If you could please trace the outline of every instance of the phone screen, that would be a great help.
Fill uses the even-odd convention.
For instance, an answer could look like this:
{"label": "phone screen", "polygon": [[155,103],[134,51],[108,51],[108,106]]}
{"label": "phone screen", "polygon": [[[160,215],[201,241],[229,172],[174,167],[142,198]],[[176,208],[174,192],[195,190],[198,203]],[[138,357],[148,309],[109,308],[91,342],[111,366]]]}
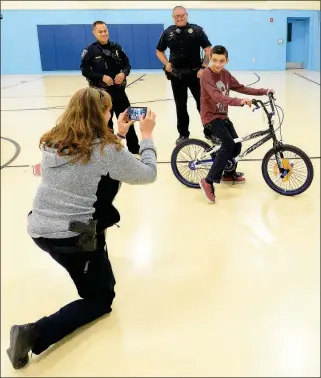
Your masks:
{"label": "phone screen", "polygon": [[132,120],[136,120],[137,121],[141,119],[139,118],[143,115],[145,116],[147,112],[147,107],[129,107],[128,111],[128,115],[131,121]]}

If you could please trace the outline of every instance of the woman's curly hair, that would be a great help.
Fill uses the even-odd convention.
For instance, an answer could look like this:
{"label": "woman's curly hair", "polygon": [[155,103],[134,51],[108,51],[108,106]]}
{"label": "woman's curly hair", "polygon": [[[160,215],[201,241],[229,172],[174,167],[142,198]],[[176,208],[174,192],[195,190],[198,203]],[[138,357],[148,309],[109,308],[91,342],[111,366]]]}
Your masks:
{"label": "woman's curly hair", "polygon": [[123,147],[121,143],[108,127],[104,114],[107,109],[112,110],[112,101],[110,95],[105,91],[92,87],[87,87],[76,92],[71,98],[67,108],[58,120],[55,127],[41,137],[39,147],[43,149],[46,147],[55,148],[59,156],[71,156],[73,161],[81,160],[85,164],[89,161],[94,145],[93,141],[98,138],[100,142],[102,152],[105,145],[113,143],[118,151]]}

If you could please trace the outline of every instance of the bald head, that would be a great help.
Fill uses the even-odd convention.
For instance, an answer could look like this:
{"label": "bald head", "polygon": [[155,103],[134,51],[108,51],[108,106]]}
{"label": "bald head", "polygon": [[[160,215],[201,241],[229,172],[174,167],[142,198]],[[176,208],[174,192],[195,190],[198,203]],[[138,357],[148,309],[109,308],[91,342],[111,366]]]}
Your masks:
{"label": "bald head", "polygon": [[180,9],[184,11],[185,12],[186,12],[186,8],[185,8],[182,6],[176,6],[175,8],[174,6],[173,12],[174,14],[174,11]]}

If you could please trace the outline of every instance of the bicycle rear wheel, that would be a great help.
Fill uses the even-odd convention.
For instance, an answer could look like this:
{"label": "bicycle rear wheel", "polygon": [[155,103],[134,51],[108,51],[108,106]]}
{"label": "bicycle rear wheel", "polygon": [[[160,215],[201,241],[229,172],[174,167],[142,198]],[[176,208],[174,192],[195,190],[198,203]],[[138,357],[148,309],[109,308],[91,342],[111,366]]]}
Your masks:
{"label": "bicycle rear wheel", "polygon": [[[264,157],[262,163],[262,172],[264,180],[270,188],[281,195],[292,196],[298,195],[307,190],[313,181],[314,173],[314,169],[311,161],[307,154],[297,147],[290,145],[281,145],[277,151],[273,149],[269,150]],[[280,173],[276,158],[277,154],[282,164],[282,168]]]}
{"label": "bicycle rear wheel", "polygon": [[212,158],[205,158],[205,153],[212,148],[209,144],[204,141],[196,139],[189,139],[177,145],[174,149],[171,156],[171,168],[176,178],[184,185],[190,188],[199,189],[199,182],[202,178],[206,177],[213,162]]}

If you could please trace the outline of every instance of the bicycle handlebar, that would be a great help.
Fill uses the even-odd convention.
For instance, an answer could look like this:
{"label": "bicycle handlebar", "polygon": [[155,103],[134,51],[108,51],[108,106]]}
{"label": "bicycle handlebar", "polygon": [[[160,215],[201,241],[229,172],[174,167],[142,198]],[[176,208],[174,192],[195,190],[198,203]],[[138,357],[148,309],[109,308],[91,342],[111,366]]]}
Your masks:
{"label": "bicycle handlebar", "polygon": [[275,112],[274,103],[273,104],[274,97],[273,93],[270,92],[268,95],[271,106],[272,111],[273,113]]}
{"label": "bicycle handlebar", "polygon": [[254,108],[253,111],[254,111],[260,108],[260,104],[261,106],[265,112],[268,118],[269,118],[274,114],[275,110],[273,100],[275,100],[274,97],[273,93],[270,92],[268,95],[269,99],[269,102],[271,106],[272,111],[271,115],[266,108],[265,104],[260,100],[252,99],[252,104],[256,106],[255,110]]}

